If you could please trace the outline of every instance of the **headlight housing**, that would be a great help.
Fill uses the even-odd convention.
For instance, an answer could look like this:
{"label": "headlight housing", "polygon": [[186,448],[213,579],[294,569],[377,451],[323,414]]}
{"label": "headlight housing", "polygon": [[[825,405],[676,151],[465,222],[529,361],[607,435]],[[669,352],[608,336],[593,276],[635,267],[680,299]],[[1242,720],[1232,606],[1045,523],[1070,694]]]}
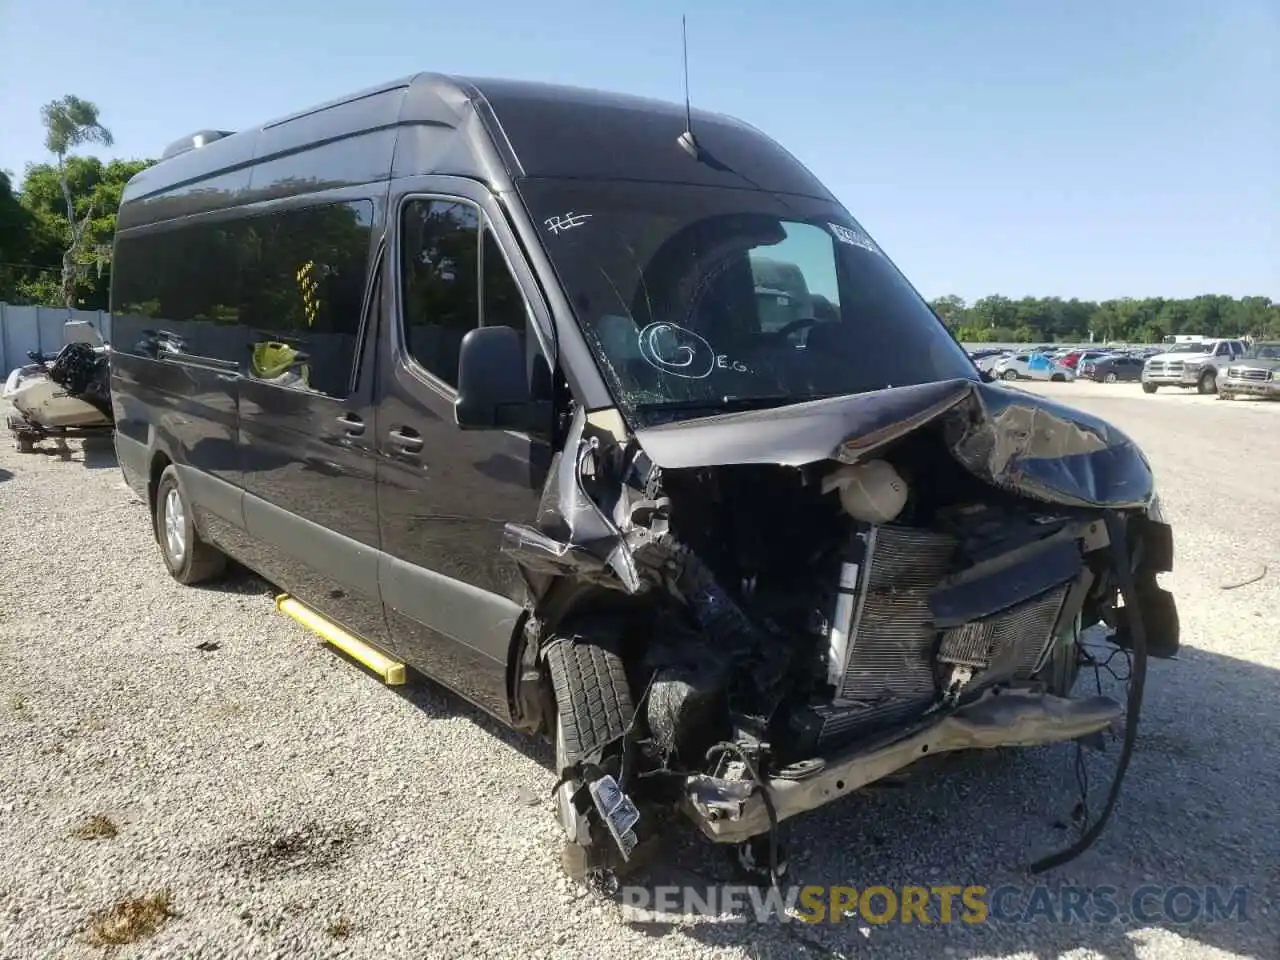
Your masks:
{"label": "headlight housing", "polygon": [[1273,369],[1270,374],[1270,379],[1276,381],[1280,381],[1280,369]]}

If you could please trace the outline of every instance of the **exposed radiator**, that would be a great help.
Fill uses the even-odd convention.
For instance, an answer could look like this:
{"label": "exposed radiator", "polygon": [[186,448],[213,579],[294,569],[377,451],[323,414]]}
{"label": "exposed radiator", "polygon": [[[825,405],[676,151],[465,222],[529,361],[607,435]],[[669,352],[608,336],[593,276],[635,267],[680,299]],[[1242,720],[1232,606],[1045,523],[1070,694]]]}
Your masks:
{"label": "exposed radiator", "polygon": [[846,666],[836,699],[870,705],[889,699],[931,698],[936,688],[930,648],[936,635],[930,626],[932,618],[926,595],[948,574],[958,542],[948,535],[905,527],[881,526],[872,529],[868,541]]}
{"label": "exposed radiator", "polygon": [[881,525],[864,534],[867,544],[858,584],[855,612],[841,681],[833,703],[811,708],[820,746],[860,733],[868,733],[919,715],[940,699],[940,673],[952,664],[973,669],[975,685],[1030,675],[1044,666],[1068,589],[1065,584],[991,617],[942,632],[934,629],[926,596],[950,573],[958,542],[952,537],[932,531]]}

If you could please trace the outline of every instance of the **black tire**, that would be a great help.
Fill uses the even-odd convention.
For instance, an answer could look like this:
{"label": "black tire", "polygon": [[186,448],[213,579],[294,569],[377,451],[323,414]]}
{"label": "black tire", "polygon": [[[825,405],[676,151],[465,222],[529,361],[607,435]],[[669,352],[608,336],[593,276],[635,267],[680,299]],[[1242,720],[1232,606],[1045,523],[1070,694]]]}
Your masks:
{"label": "black tire", "polygon": [[1065,382],[1066,378],[1064,374],[1056,373],[1051,375],[1050,382]]}
{"label": "black tire", "polygon": [[[555,736],[557,779],[562,770],[619,740],[630,726],[635,710],[624,662],[612,645],[608,636],[593,636],[577,632],[555,637],[545,652],[556,703]],[[566,835],[562,866],[569,878],[582,883],[593,869],[606,866],[618,874],[625,863],[610,840],[602,844],[589,844],[568,800],[581,784],[574,779],[559,790],[556,798],[557,816]]]}
{"label": "black tire", "polygon": [[1206,371],[1200,378],[1197,384],[1198,393],[1205,395],[1212,394],[1217,392],[1216,376],[1216,371]]}
{"label": "black tire", "polygon": [[1148,383],[1143,383],[1142,386],[1144,393],[1151,394],[1156,394],[1159,385]]}
{"label": "black tire", "polygon": [[1001,374],[1001,378],[1006,381],[1016,381],[1018,378],[1018,373],[1014,370],[1010,369],[1005,371]]}
{"label": "black tire", "polygon": [[[180,484],[176,468],[169,464],[162,473],[157,487],[153,519],[155,533],[165,565],[174,579],[185,585],[192,585],[215,578],[225,570],[227,558],[221,551],[201,539],[195,525],[190,503]],[[182,507],[181,516],[175,523],[182,531],[183,549],[177,553],[166,535],[168,517],[167,508],[172,494],[176,496]]]}
{"label": "black tire", "polygon": [[1113,383],[1118,382],[1118,375],[1114,372],[1108,372],[1104,378],[1105,382],[1109,383]]}
{"label": "black tire", "polygon": [[33,453],[35,449],[35,440],[27,436],[19,436],[15,438],[16,449],[19,453],[28,454]]}

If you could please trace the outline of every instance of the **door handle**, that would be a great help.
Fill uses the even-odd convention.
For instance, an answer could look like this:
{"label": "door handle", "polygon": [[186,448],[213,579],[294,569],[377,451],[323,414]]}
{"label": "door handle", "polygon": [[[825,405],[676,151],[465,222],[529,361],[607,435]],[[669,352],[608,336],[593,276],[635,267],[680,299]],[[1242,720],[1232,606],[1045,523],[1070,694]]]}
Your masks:
{"label": "door handle", "polygon": [[423,447],[423,441],[412,428],[406,427],[402,428],[393,428],[389,433],[390,440],[408,454],[415,454],[421,451]]}
{"label": "door handle", "polygon": [[344,428],[345,432],[348,436],[359,436],[363,434],[365,429],[362,419],[353,413],[347,413],[336,418],[339,424]]}

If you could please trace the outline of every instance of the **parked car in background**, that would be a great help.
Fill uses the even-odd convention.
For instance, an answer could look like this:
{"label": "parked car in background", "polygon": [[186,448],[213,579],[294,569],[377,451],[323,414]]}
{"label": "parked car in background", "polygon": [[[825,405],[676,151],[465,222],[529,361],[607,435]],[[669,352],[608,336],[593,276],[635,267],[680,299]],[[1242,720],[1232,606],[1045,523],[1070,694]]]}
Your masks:
{"label": "parked car in background", "polygon": [[1102,349],[1092,350],[1076,351],[1068,354],[1062,358],[1063,365],[1067,366],[1078,372],[1079,368],[1079,364],[1085,361],[1099,358],[1111,354],[1113,351]]}
{"label": "parked car in background", "polygon": [[1081,362],[1078,372],[1079,376],[1099,382],[1140,381],[1145,361],[1140,357],[1127,354],[1112,354]]}
{"label": "parked car in background", "polygon": [[1245,357],[1229,365],[1224,376],[1219,381],[1219,399],[1233,399],[1238,395],[1260,396],[1271,399],[1280,399],[1280,341],[1255,342]]}
{"label": "parked car in background", "polygon": [[1216,393],[1218,376],[1234,360],[1243,358],[1248,353],[1246,343],[1237,339],[1218,339],[1189,341],[1177,344],[1169,350],[1147,358],[1141,377],[1144,393],[1155,393],[1160,386],[1196,387],[1200,394]]}
{"label": "parked car in background", "polygon": [[1060,382],[1075,380],[1076,375],[1074,370],[1044,354],[1022,353],[1003,358],[992,367],[991,371],[997,378],[1009,381],[1027,379]]}
{"label": "parked car in background", "polygon": [[1012,351],[1004,350],[997,350],[974,358],[975,366],[982,372],[987,373],[992,372],[996,364],[1013,355]]}

